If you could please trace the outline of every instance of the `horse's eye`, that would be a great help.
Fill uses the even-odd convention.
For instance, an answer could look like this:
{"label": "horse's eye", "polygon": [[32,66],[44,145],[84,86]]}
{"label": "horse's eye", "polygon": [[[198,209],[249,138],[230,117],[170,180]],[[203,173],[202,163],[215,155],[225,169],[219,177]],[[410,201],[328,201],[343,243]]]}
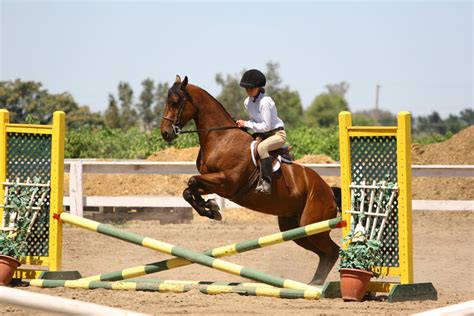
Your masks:
{"label": "horse's eye", "polygon": [[175,101],[171,101],[171,106],[176,107],[178,107],[179,103],[177,100]]}

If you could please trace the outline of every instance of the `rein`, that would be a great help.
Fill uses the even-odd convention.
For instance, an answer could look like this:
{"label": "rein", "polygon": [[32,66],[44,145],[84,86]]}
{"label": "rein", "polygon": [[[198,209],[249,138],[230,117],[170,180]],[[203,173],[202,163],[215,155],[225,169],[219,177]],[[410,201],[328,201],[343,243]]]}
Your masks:
{"label": "rein", "polygon": [[176,135],[188,133],[193,133],[203,131],[214,131],[219,130],[236,129],[240,129],[240,127],[236,126],[226,126],[211,128],[200,129],[192,130],[188,130],[184,131],[177,125],[175,123],[176,120],[166,117],[162,117],[162,119],[172,122],[172,128]]}
{"label": "rein", "polygon": [[[211,128],[200,129],[183,131],[180,126],[181,117],[184,110],[185,101],[189,100],[194,107],[194,104],[191,96],[187,90],[182,89],[184,96],[182,97],[178,106],[178,112],[175,118],[171,118],[164,116],[161,118],[164,120],[171,121],[173,130],[176,135],[190,133],[196,133],[202,131],[214,131],[232,129],[241,129],[237,126],[226,126]],[[172,87],[170,90],[174,88]]]}
{"label": "rein", "polygon": [[236,129],[240,129],[240,127],[236,126],[224,126],[222,127],[210,128],[202,129],[190,130],[184,131],[180,129],[178,126],[179,131],[177,134],[193,133],[203,131],[214,131],[219,130]]}

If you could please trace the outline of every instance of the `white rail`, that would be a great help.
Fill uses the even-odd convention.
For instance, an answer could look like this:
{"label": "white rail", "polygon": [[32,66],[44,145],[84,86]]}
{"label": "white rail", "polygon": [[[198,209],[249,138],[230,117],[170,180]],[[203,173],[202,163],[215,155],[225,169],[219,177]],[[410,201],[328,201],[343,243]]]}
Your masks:
{"label": "white rail", "polygon": [[[83,173],[116,174],[199,174],[194,162],[153,162],[141,160],[111,160],[107,161],[94,159],[65,159],[65,171],[70,173],[69,197],[64,197],[64,205],[69,206],[72,214],[83,217],[83,208],[87,206],[92,207],[183,207],[190,206],[182,197],[158,196],[83,196]],[[474,177],[474,165],[412,165],[412,177]],[[455,210],[474,211],[474,201],[414,200],[412,204],[414,210]],[[340,164],[304,164],[308,167],[316,171],[322,176],[340,176]],[[223,198],[216,196],[220,207],[241,207],[236,204]]]}
{"label": "white rail", "polygon": [[2,286],[0,289],[0,303],[5,304],[19,306],[31,310],[41,311],[63,315],[115,315],[140,316],[149,315],[130,311],[76,300],[55,296],[21,290]]}

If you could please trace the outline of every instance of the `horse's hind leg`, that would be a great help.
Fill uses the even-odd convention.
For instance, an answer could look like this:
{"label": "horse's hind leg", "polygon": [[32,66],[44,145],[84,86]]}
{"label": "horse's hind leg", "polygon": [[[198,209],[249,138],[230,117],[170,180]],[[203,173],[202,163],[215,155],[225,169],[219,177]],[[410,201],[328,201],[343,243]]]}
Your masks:
{"label": "horse's hind leg", "polygon": [[[307,238],[312,245],[311,250],[319,255],[320,261],[313,278],[310,284],[316,284],[320,285],[324,283],[328,275],[338,259],[339,255],[339,246],[330,238],[330,231],[325,232],[310,236]],[[299,224],[302,226],[329,219],[336,217],[337,213],[337,207],[331,194],[329,199],[319,199],[312,203],[308,203],[303,212]]]}
{"label": "horse's hind leg", "polygon": [[317,268],[312,280],[311,280],[310,284],[320,285],[324,284],[325,280],[338,259],[339,255],[339,247],[330,237],[330,232],[324,232],[319,234],[307,237],[311,243],[313,251],[319,255],[320,261]]}
{"label": "horse's hind leg", "polygon": [[[327,277],[337,260],[339,255],[338,253],[339,249],[338,245],[334,243],[330,237],[329,232],[325,232],[294,240],[295,243],[304,248],[317,254],[320,260],[313,278],[309,283],[313,285],[323,285]],[[304,225],[296,218],[279,217],[278,220],[280,230],[283,231],[307,225],[312,223],[305,223]]]}

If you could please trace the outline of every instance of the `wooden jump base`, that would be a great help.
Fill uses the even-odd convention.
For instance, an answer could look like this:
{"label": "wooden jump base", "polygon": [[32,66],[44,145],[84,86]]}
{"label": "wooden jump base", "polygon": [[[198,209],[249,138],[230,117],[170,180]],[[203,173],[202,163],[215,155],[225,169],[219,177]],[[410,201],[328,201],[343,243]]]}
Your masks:
{"label": "wooden jump base", "polygon": [[[322,290],[320,287],[311,286],[300,282],[282,278],[277,276],[273,276],[262,272],[218,259],[174,245],[125,231],[112,226],[103,224],[71,215],[66,213],[56,215],[56,219],[69,224],[83,228],[132,243],[154,250],[185,259],[191,262],[196,263],[235,275],[240,276],[281,288],[308,290],[316,292],[320,297]],[[48,284],[54,284],[54,280],[32,280],[30,284],[38,286],[48,286]]]}
{"label": "wooden jump base", "polygon": [[[265,236],[252,240],[245,241],[229,245],[208,250],[202,253],[203,255],[218,258],[278,244],[286,241],[293,240],[327,231],[337,227],[344,227],[345,223],[339,218],[335,218],[286,231]],[[180,258],[175,258],[166,260],[116,271],[112,272],[79,279],[83,281],[115,281],[127,279],[167,270],[192,264],[191,261]]]}

